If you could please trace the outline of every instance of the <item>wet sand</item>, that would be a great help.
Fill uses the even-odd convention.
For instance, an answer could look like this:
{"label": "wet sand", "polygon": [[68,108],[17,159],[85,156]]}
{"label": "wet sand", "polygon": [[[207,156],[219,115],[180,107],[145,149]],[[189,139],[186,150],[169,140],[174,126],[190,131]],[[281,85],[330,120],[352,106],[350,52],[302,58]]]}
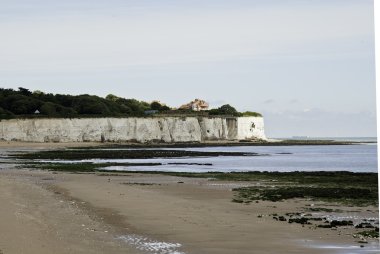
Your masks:
{"label": "wet sand", "polygon": [[[360,250],[358,239],[353,239],[351,229],[310,229],[308,225],[292,224],[273,220],[271,213],[284,214],[288,212],[296,212],[311,204],[318,206],[318,203],[305,200],[292,200],[284,202],[260,202],[247,205],[231,202],[233,195],[232,188],[241,186],[247,183],[212,181],[201,179],[143,174],[110,174],[106,173],[82,174],[58,173],[38,170],[16,169],[9,165],[0,164],[0,230],[0,253],[117,253],[208,254],[219,253],[224,254],[241,253],[344,253],[337,250],[307,247],[314,244],[354,246]],[[378,217],[378,209],[374,207],[347,207],[339,206],[339,209],[364,216]]]}
{"label": "wet sand", "polygon": [[105,143],[95,142],[81,142],[61,143],[40,143],[28,142],[8,141],[0,141],[0,149],[4,150],[11,149],[11,150],[16,148],[29,149],[49,149],[73,147],[79,147],[98,146],[103,144]]}

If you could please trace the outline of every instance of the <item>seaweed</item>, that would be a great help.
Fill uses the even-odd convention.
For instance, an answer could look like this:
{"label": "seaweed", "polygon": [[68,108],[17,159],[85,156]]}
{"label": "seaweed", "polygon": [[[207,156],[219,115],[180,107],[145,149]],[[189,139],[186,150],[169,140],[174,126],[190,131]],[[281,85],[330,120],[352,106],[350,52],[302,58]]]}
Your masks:
{"label": "seaweed", "polygon": [[273,188],[244,187],[232,189],[237,193],[234,199],[245,201],[263,200],[275,202],[296,198],[311,198],[317,200],[333,201],[342,203],[358,205],[358,206],[373,205],[377,205],[378,195],[378,190],[375,188],[365,188],[364,186],[360,188],[349,188],[345,187],[335,188],[320,186],[322,187],[282,187],[278,186]]}

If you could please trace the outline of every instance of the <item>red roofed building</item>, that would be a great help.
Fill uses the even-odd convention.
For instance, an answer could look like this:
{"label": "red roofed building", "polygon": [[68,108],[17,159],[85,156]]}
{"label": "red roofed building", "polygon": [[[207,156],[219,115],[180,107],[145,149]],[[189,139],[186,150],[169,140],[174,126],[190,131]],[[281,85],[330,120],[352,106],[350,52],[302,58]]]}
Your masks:
{"label": "red roofed building", "polygon": [[206,101],[198,99],[194,99],[196,100],[190,102],[190,103],[182,105],[179,109],[190,109],[196,111],[208,110],[209,109],[209,105]]}

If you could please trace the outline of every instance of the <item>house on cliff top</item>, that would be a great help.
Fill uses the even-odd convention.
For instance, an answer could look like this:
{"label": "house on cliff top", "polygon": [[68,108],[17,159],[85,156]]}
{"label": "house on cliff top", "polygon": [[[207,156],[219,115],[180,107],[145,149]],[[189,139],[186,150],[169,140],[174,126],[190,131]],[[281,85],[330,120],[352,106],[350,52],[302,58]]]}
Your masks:
{"label": "house on cliff top", "polygon": [[207,110],[209,109],[209,105],[206,101],[199,99],[195,99],[195,100],[183,105],[178,108],[181,109],[186,109],[190,110],[199,111]]}

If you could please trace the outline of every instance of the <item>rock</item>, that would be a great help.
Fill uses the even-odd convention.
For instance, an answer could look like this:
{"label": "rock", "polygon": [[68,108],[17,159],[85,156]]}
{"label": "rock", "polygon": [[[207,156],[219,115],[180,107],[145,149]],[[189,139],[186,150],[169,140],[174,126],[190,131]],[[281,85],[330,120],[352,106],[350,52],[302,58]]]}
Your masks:
{"label": "rock", "polygon": [[361,223],[355,226],[355,228],[375,228],[375,226],[374,226],[370,223],[366,222],[362,222],[364,223]]}
{"label": "rock", "polygon": [[321,225],[323,224],[319,225],[316,227],[321,228],[331,228],[333,227],[329,224],[330,225]]}
{"label": "rock", "polygon": [[344,220],[340,221],[336,220],[334,220],[330,222],[330,224],[332,227],[343,226],[353,226],[353,221],[348,221]]}
{"label": "rock", "polygon": [[300,217],[302,218],[290,218],[288,221],[288,223],[298,223],[303,225],[304,224],[310,224],[312,223],[308,222],[308,218]]}

